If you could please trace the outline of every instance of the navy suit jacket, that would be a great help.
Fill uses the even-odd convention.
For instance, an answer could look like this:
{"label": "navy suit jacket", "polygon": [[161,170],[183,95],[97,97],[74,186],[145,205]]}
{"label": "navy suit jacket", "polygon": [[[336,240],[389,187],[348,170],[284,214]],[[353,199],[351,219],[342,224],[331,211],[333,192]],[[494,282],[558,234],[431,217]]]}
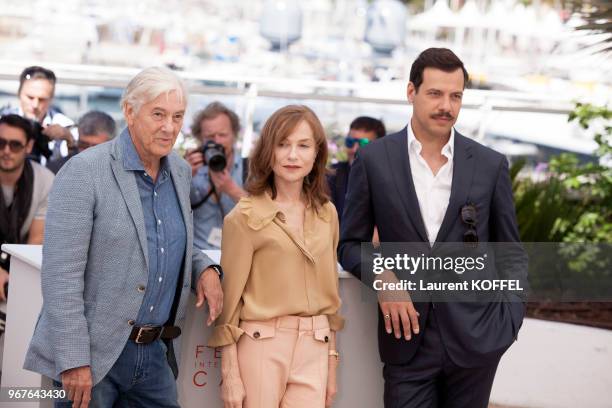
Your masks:
{"label": "navy suit jacket", "polygon": [[338,213],[340,225],[342,222],[342,217],[346,193],[351,166],[347,161],[342,161],[331,166],[331,174],[328,175],[327,180],[330,192],[330,199],[335,206]]}
{"label": "navy suit jacket", "polygon": [[[420,242],[429,244],[412,178],[408,153],[407,128],[399,132],[375,141],[360,149],[351,169],[341,228],[338,256],[343,268],[359,278],[372,289],[372,276],[361,276],[361,264],[369,261],[361,257],[361,243],[370,241],[376,224],[381,242]],[[511,260],[508,253],[495,254],[494,272],[501,279],[519,279],[526,282],[527,268],[527,257],[520,243],[507,160],[503,155],[455,132],[452,185],[449,204],[435,242],[462,242],[466,227],[460,216],[461,207],[469,202],[476,204],[478,215],[477,232],[480,242],[507,242],[516,244]],[[435,303],[435,311],[439,324],[443,343],[451,359],[461,367],[475,367],[485,365],[500,357],[516,338],[524,316],[525,307],[522,299],[517,297],[510,302],[475,302]],[[426,324],[431,303],[415,303],[415,307],[420,314],[419,321],[421,332],[408,341],[386,334],[380,307],[378,329],[380,357],[384,363],[405,364],[414,356],[423,337],[427,335]],[[507,267],[510,262],[523,264],[523,268]]]}

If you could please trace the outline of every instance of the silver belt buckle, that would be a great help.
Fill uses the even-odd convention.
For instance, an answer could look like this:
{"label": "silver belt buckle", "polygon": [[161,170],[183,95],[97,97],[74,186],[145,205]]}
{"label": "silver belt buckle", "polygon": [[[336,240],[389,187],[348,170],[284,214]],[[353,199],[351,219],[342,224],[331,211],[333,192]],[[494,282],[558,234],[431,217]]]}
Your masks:
{"label": "silver belt buckle", "polygon": [[[150,332],[156,329],[155,327],[151,327],[143,326],[144,327],[140,327],[137,335],[135,340],[133,341],[137,344],[144,344],[144,341],[142,340],[143,334],[144,333]],[[158,337],[158,339],[161,334],[161,330],[160,329],[160,334],[156,337]]]}

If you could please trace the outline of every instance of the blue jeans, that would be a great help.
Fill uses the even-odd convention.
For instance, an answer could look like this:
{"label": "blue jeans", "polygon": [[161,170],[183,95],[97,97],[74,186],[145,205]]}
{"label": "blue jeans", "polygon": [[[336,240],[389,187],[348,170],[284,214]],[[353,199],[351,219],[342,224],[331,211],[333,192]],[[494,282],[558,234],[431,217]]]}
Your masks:
{"label": "blue jeans", "polygon": [[[137,344],[132,341],[128,341],[120,356],[105,377],[93,387],[89,408],[147,408],[151,407],[178,408],[177,391],[175,379],[166,357],[166,346],[160,339],[147,345]],[[55,408],[68,408],[72,406],[71,402],[64,400],[55,402]]]}

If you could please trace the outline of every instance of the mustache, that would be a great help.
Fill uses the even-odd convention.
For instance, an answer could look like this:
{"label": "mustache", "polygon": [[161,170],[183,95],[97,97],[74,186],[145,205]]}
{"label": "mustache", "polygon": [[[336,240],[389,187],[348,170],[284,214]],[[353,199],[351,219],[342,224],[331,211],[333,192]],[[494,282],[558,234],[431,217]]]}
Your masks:
{"label": "mustache", "polygon": [[454,119],[454,116],[449,113],[451,112],[440,112],[431,116],[435,119],[437,118]]}

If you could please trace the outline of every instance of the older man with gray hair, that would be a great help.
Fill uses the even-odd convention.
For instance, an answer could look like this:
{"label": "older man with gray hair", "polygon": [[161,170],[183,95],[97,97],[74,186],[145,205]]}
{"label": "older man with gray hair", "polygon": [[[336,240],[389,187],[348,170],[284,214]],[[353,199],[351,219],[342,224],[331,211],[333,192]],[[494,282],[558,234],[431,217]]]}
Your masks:
{"label": "older man with gray hair", "polygon": [[88,149],[67,162],[57,177],[49,199],[42,265],[42,288],[44,303],[25,362],[24,367],[62,382],[73,407],[100,406],[178,407],[176,387],[178,340],[191,287],[196,288],[198,308],[207,301],[210,311],[207,324],[212,324],[222,309],[221,268],[201,252],[193,249],[193,230],[189,196],[191,169],[172,149],[183,122],[188,94],[181,80],[168,69],[148,68],[136,75],[127,86],[121,101],[127,127],[118,138]]}

